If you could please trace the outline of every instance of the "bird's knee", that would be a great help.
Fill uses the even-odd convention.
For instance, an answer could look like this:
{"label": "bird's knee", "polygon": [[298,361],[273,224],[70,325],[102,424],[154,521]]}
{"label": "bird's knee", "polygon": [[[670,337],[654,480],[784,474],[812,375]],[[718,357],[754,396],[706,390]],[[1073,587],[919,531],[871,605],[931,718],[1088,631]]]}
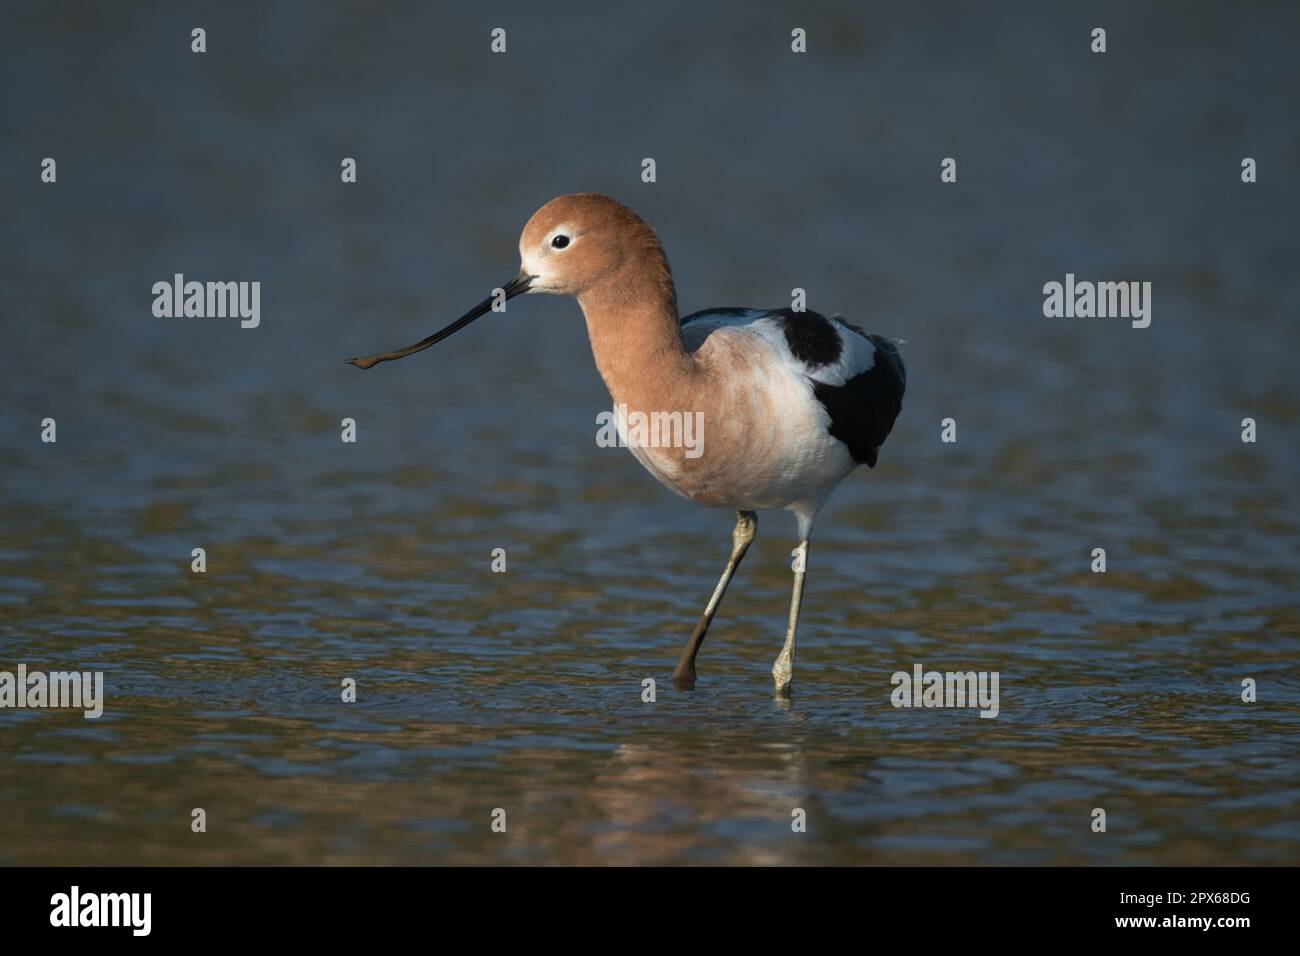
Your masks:
{"label": "bird's knee", "polygon": [[746,547],[756,538],[757,526],[757,515],[752,512],[739,512],[737,523],[733,532],[733,542],[736,548]]}
{"label": "bird's knee", "polygon": [[792,680],[793,666],[793,661],[783,653],[775,662],[772,668],[772,674],[775,681],[779,684],[785,683],[788,684]]}

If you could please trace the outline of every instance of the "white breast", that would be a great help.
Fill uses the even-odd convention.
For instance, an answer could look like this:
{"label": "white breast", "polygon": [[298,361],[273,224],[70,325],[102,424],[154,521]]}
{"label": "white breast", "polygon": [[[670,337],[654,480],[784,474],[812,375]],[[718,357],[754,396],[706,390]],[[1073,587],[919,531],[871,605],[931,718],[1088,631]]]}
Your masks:
{"label": "white breast", "polygon": [[815,508],[856,465],[842,443],[829,436],[829,416],[813,394],[813,380],[840,385],[857,358],[846,351],[837,364],[813,371],[792,354],[781,325],[762,310],[729,310],[695,316],[682,329],[685,345],[711,373],[711,382],[701,408],[682,411],[703,411],[703,449],[697,461],[684,460],[680,449],[633,447],[632,451],[647,470],[670,489],[703,504],[739,510],[782,508],[798,503],[812,503]]}

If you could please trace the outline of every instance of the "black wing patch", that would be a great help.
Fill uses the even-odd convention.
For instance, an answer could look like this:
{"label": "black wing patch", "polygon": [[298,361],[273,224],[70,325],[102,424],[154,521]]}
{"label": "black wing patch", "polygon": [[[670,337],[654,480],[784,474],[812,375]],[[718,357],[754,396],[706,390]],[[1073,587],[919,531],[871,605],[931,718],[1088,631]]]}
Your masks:
{"label": "black wing patch", "polygon": [[840,387],[813,381],[814,395],[826,409],[831,420],[829,433],[846,444],[854,461],[873,467],[877,464],[878,450],[890,433],[901,408],[907,374],[896,346],[879,335],[865,335],[875,348],[873,366],[848,380]]}
{"label": "black wing patch", "polygon": [[825,316],[813,311],[798,312],[791,309],[782,309],[771,312],[770,317],[780,323],[791,354],[811,370],[836,362],[840,357],[843,347],[839,332]]}

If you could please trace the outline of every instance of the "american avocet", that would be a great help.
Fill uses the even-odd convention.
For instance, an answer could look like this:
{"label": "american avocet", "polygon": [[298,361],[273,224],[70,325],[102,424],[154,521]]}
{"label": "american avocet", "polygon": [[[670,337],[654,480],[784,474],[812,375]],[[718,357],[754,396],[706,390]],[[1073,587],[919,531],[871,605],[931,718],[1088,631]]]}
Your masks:
{"label": "american avocet", "polygon": [[701,448],[629,442],[635,456],[652,475],[672,490],[701,504],[738,511],[731,555],[708,604],[682,652],[673,677],[680,688],[695,686],[695,658],[732,576],[756,534],[758,509],[787,509],[797,518],[799,545],[793,552],[794,583],[785,642],[772,670],[778,696],[789,695],[809,544],[815,517],[832,490],[861,463],[872,468],[900,410],[907,375],[894,343],[810,310],[723,308],[701,311],[679,319],[670,268],[656,233],[630,209],[601,194],[574,194],[553,199],[534,214],[524,228],[519,244],[522,266],[517,276],[465,315],[424,340],[397,351],[347,361],[363,369],[412,354],[436,344],[516,294],[540,292],[576,296],[585,317],[596,365],[614,400],[621,434],[634,411],[648,417],[702,413],[707,432]]}

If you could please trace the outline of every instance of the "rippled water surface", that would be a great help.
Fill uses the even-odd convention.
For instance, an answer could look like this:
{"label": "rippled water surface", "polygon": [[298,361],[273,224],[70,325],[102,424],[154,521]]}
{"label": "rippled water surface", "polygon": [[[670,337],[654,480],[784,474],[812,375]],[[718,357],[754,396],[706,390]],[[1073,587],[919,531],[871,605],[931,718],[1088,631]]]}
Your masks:
{"label": "rippled water surface", "polygon": [[[42,863],[813,863],[1272,864],[1300,862],[1297,514],[1297,134],[1293,12],[1189,4],[1052,14],[1029,8],[807,12],[782,4],[640,9],[506,5],[484,15],[425,4],[205,9],[209,53],[188,52],[198,15],[170,5],[91,8],[54,2],[11,11],[4,38],[0,405],[0,668],[103,670],[107,703],[97,722],[66,711],[0,710],[0,863]],[[697,690],[674,691],[670,670],[725,560],[733,516],[696,507],[659,487],[625,451],[595,447],[596,414],[608,406],[575,304],[530,296],[424,355],[361,374],[340,361],[421,338],[515,273],[517,229],[543,200],[579,188],[618,195],[658,227],[673,263],[683,311],[728,304],[781,305],[801,286],[812,306],[905,341],[910,394],[877,469],[852,475],[823,512],[812,549],[793,701],[774,702],[768,670],[782,642],[794,522],[768,513],[702,651]],[[262,281],[262,324],[152,317],[150,286],[174,275]],[[1043,318],[1041,286],[1066,275],[1152,281],[1153,322]],[[924,668],[1000,672],[1001,713],[891,707],[891,673]],[[1110,54],[1087,52],[1093,18],[1109,26]],[[359,183],[338,183],[339,157],[358,157]],[[488,30],[508,27],[508,54],[487,53]],[[809,29],[809,54],[787,53],[794,25]],[[959,158],[958,184],[938,183],[943,156]],[[37,181],[42,156],[58,158],[58,184]],[[1258,158],[1259,183],[1239,182],[1244,155]],[[358,421],[356,445],[338,440],[342,417]],[[657,158],[658,183],[639,182],[644,156]],[[957,444],[938,441],[944,417],[957,420]],[[207,549],[207,574],[189,572],[194,547]],[[1257,443],[1240,442],[1242,418],[1258,420]],[[39,441],[44,417],[57,419],[57,444]],[[194,807],[207,810],[208,833],[190,832]],[[1090,832],[1095,807],[1107,810],[1108,833]],[[1105,575],[1088,570],[1095,547],[1107,551]],[[505,548],[508,572],[491,573],[492,549]],[[491,832],[493,808],[507,810],[507,833]],[[791,832],[792,809],[807,811],[807,833]],[[339,701],[347,677],[358,681],[357,703]]]}

